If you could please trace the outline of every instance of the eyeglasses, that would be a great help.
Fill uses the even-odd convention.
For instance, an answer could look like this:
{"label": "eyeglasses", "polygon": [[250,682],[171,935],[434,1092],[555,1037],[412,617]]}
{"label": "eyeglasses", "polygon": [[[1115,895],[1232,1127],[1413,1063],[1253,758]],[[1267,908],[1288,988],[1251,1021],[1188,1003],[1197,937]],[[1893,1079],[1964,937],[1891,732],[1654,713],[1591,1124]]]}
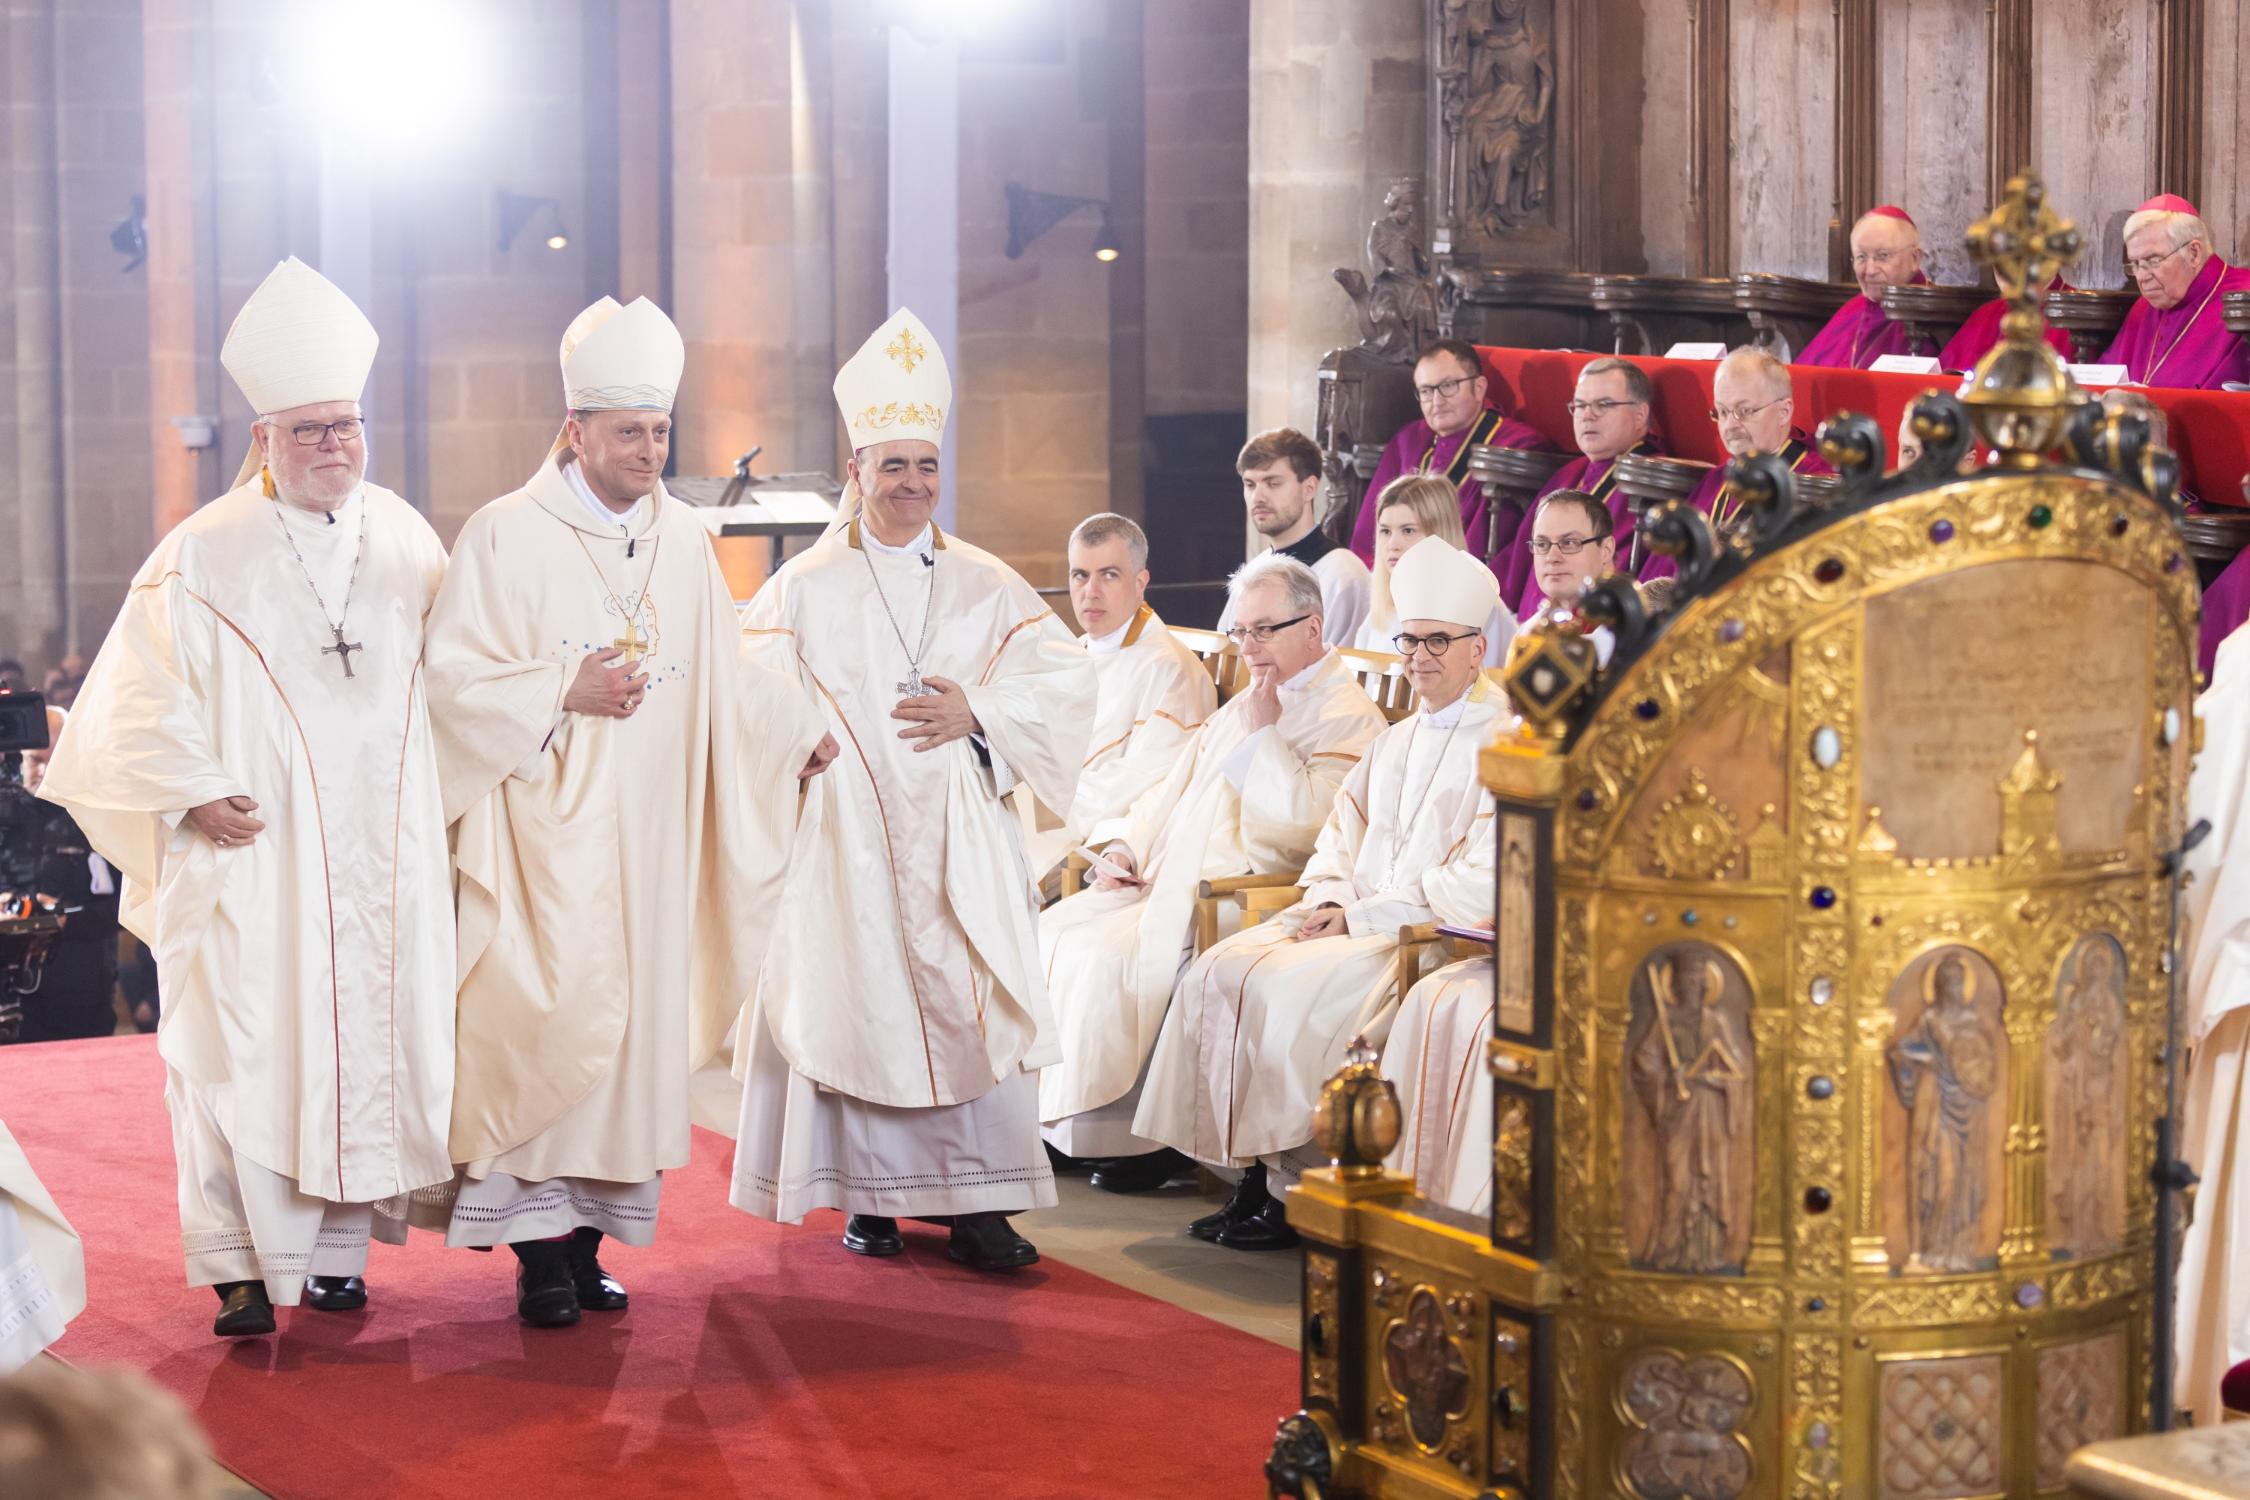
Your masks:
{"label": "eyeglasses", "polygon": [[1287,620],[1266,625],[1231,627],[1223,632],[1232,642],[1239,646],[1247,641],[1254,641],[1261,644],[1267,643],[1280,631],[1311,618],[1310,612]]}
{"label": "eyeglasses", "polygon": [[1424,649],[1433,659],[1443,657],[1452,642],[1471,638],[1480,632],[1469,632],[1458,635],[1443,635],[1417,636],[1409,634],[1397,634],[1392,638],[1394,646],[1401,657],[1411,657],[1417,649]]}
{"label": "eyeglasses", "polygon": [[299,446],[316,446],[323,442],[328,434],[333,433],[339,442],[353,441],[362,434],[363,420],[355,417],[328,423],[306,423],[294,425],[290,430],[294,442]]}
{"label": "eyeglasses", "polygon": [[2188,243],[2177,246],[2160,254],[2142,257],[2137,259],[2128,259],[2123,263],[2128,273],[2136,277],[2152,272],[2166,260],[2179,253],[2195,242],[2192,238]]}
{"label": "eyeglasses", "polygon": [[1583,548],[1601,539],[1587,536],[1568,535],[1553,539],[1533,537],[1527,544],[1534,555],[1544,557],[1551,552],[1564,557],[1576,556]]}
{"label": "eyeglasses", "polygon": [[1482,376],[1462,376],[1428,385],[1416,385],[1415,392],[1418,402],[1425,405],[1437,399],[1450,399],[1465,386]]}
{"label": "eyeglasses", "polygon": [[1738,406],[1734,407],[1714,406],[1709,410],[1709,418],[1716,423],[1735,422],[1746,423],[1758,413],[1792,397],[1785,396],[1752,406]]}
{"label": "eyeglasses", "polygon": [[1590,412],[1604,415],[1619,407],[1643,405],[1641,401],[1603,398],[1595,400],[1582,400],[1574,399],[1566,404],[1566,411],[1573,417]]}
{"label": "eyeglasses", "polygon": [[1900,256],[1911,253],[1905,249],[1893,249],[1884,251],[1868,252],[1851,252],[1850,263],[1855,270],[1869,267],[1886,265]]}

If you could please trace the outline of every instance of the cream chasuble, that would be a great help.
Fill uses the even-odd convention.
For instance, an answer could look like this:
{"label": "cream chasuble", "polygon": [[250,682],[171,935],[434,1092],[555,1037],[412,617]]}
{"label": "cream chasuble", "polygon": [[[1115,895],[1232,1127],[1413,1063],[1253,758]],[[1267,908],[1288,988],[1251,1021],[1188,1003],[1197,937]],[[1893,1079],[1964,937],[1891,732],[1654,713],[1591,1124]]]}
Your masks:
{"label": "cream chasuble", "polygon": [[[1465,924],[1490,914],[1493,898],[1491,803],[1478,778],[1478,753],[1504,710],[1501,692],[1480,676],[1462,701],[1387,728],[1345,780],[1303,875],[1304,900],[1267,922],[1237,934],[1199,956],[1183,975],[1156,1043],[1133,1128],[1136,1134],[1215,1166],[1240,1167],[1293,1150],[1310,1140],[1314,1101],[1357,1034],[1380,1046],[1395,1005],[1394,964],[1400,927],[1434,921]],[[1329,902],[1344,909],[1346,933],[1299,942],[1294,935],[1318,907]]]}
{"label": "cream chasuble", "polygon": [[1028,866],[1037,880],[1058,864],[1097,824],[1125,816],[1138,798],[1164,779],[1216,705],[1215,685],[1201,661],[1175,639],[1155,611],[1144,603],[1133,618],[1105,640],[1081,639],[1094,665],[1097,683],[1095,718],[1073,803],[1060,820],[1020,788],[1015,795],[1019,808],[1027,813],[1025,846]]}
{"label": "cream chasuble", "polygon": [[[1036,960],[1035,897],[1005,793],[1021,783],[1050,806],[1070,806],[1094,711],[1094,671],[1083,650],[1025,582],[991,554],[930,528],[906,548],[885,547],[853,521],[790,561],[759,592],[745,617],[745,637],[762,660],[800,680],[821,705],[842,754],[807,790],[790,878],[737,1063],[746,1081],[732,1201],[747,1211],[792,1222],[820,1205],[878,1214],[1020,1210],[1054,1200],[1033,1117],[1032,1071],[1052,1055],[1051,1026]],[[960,683],[983,734],[918,752],[891,714],[913,672]]]}
{"label": "cream chasuble", "polygon": [[[688,1076],[718,1050],[750,990],[777,901],[801,769],[823,730],[797,686],[744,660],[731,601],[704,528],[659,486],[619,527],[593,513],[559,465],[568,449],[544,462],[522,490],[483,507],[465,526],[430,621],[429,670],[447,812],[453,819],[459,926],[458,1072],[450,1142],[466,1178],[447,1233],[455,1244],[549,1236],[582,1225],[645,1244],[654,1214],[654,1188],[631,1194],[586,1185],[646,1184],[689,1159]],[[616,645],[640,661],[649,683],[641,708],[624,719],[564,713],[561,704],[586,654]]]}
{"label": "cream chasuble", "polygon": [[[450,1173],[443,1135],[453,1073],[451,985],[452,907],[445,885],[444,825],[421,671],[424,617],[446,564],[443,549],[425,520],[394,493],[366,485],[328,519],[267,499],[254,480],[205,506],[168,535],[141,569],[61,734],[39,794],[68,808],[99,853],[124,874],[120,919],[153,948],[166,996],[158,1046],[167,1064],[191,1283],[265,1276],[275,1303],[295,1303],[323,1216],[316,1203],[365,1205],[441,1181]],[[252,798],[266,829],[247,844],[219,848],[182,816],[187,809],[231,795]],[[256,1201],[273,1196],[295,1204],[283,1247],[260,1235]],[[334,610],[348,597],[340,653],[313,589]]]}
{"label": "cream chasuble", "polygon": [[2181,941],[2187,965],[2182,1017],[2187,1054],[2181,1154],[2201,1178],[2181,1250],[2177,1320],[2177,1390],[2179,1403],[2204,1424],[2221,1420],[2220,1381],[2233,1365],[2250,1358],[2250,957],[2250,632],[2238,630],[2221,642],[2209,686],[2196,704],[2205,737],[2190,779],[2188,820],[2209,819],[2213,833],[2188,855]]}
{"label": "cream chasuble", "polygon": [[[1493,1087],[1486,1063],[1487,1045],[1494,1033],[1494,985],[1491,959],[1476,956],[1439,969],[1417,981],[1392,1021],[1382,1059],[1382,1072],[1397,1088],[1402,1120],[1401,1138],[1385,1165],[1414,1178],[1418,1194],[1464,1212],[1482,1214],[1489,1211],[1493,1172]],[[1528,1014],[1515,1023],[1528,1029]]]}
{"label": "cream chasuble", "polygon": [[60,1337],[68,1321],[82,1311],[86,1301],[84,1259],[79,1237],[64,1218],[4,1123],[0,1121],[0,1377],[14,1371]]}
{"label": "cream chasuble", "polygon": [[[1197,886],[1206,879],[1253,874],[1294,874],[1310,854],[1344,780],[1386,724],[1340,656],[1329,650],[1278,690],[1282,716],[1272,727],[1248,731],[1239,698],[1215,711],[1165,781],[1142,797],[1129,816],[1090,828],[1087,840],[1098,850],[1118,841],[1131,848],[1145,884],[1106,891],[1089,888],[1047,909],[1040,921],[1041,954],[1060,1035],[1062,1059],[1040,1075],[1040,1116],[1050,1125],[1113,1105],[1131,1092],[1153,1047],[1190,943]],[[1114,1130],[1090,1130],[1082,1138],[1057,1142],[1058,1148],[1082,1156],[1154,1149]]]}

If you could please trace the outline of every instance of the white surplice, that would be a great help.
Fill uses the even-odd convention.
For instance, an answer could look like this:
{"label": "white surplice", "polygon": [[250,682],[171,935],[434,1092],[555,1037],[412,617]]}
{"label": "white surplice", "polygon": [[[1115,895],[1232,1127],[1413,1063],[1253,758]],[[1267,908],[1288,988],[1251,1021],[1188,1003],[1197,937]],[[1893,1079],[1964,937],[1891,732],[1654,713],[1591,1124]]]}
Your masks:
{"label": "white surplice", "polygon": [[[1270,1165],[1310,1140],[1314,1101],[1356,1035],[1380,1047],[1398,1000],[1394,982],[1400,927],[1436,921],[1464,925],[1491,915],[1493,898],[1492,806],[1478,776],[1478,754],[1505,708],[1500,691],[1480,675],[1464,697],[1436,712],[1420,712],[1385,730],[1345,780],[1303,875],[1304,899],[1267,923],[1239,932],[1198,957],[1181,978],[1152,1055],[1133,1128],[1136,1134],[1216,1167],[1245,1167],[1264,1158]],[[1316,910],[1329,903],[1343,910],[1346,932],[1300,942],[1295,935]]]}
{"label": "white surplice", "polygon": [[1145,793],[1128,816],[1089,829],[1088,842],[1098,850],[1119,841],[1132,851],[1144,884],[1112,890],[1085,889],[1050,908],[1040,918],[1041,956],[1058,1027],[1062,1058],[1040,1077],[1040,1115],[1055,1148],[1075,1156],[1126,1155],[1156,1149],[1131,1133],[1135,1091],[1190,947],[1197,888],[1203,880],[1257,874],[1295,874],[1312,851],[1348,775],[1386,724],[1343,659],[1330,650],[1279,687],[1279,722],[1251,731],[1239,697],[1213,714],[1163,783]]}
{"label": "white surplice", "polygon": [[2188,1050],[2181,1143],[2184,1157],[2201,1178],[2181,1252],[2177,1320],[2177,1390],[2179,1403],[2205,1423],[2221,1420],[2220,1381],[2232,1366],[2250,1357],[2250,1123],[2250,631],[2238,630],[2221,642],[2210,683],[2196,704],[2205,737],[2190,780],[2188,820],[2209,819],[2213,832],[2186,859],[2190,876],[2183,902],[2182,952],[2187,956],[2182,1026]]}
{"label": "white surplice", "polygon": [[[1385,1165],[1414,1178],[1418,1194],[1465,1212],[1484,1214],[1491,1206],[1493,1081],[1486,1065],[1487,1045],[1494,1035],[1494,987],[1492,960],[1475,956],[1440,968],[1415,983],[1391,1024],[1380,1067],[1398,1092],[1402,1122],[1400,1140]],[[1528,1015],[1515,1022],[1528,1028]]]}
{"label": "white surplice", "polygon": [[84,1309],[86,1298],[83,1251],[79,1238],[55,1204],[4,1122],[0,1122],[0,1377],[20,1367],[61,1336],[68,1321]]}
{"label": "white surplice", "polygon": [[[201,509],[167,536],[142,568],[69,716],[39,793],[70,810],[94,848],[125,876],[120,918],[154,950],[166,999],[158,1033],[173,1117],[190,1285],[263,1278],[275,1304],[295,1304],[322,1235],[328,1264],[363,1265],[370,1205],[444,1180],[452,1077],[452,907],[446,884],[444,822],[421,669],[425,616],[446,564],[431,527],[397,495],[367,484],[328,519],[266,498],[254,479]],[[183,817],[189,808],[232,795],[253,799],[266,828],[247,844],[219,848]],[[348,657],[339,656],[307,570],[328,610],[343,609]],[[299,1201],[305,1212],[265,1216],[242,1199]]]}
{"label": "white surplice", "polygon": [[[1053,1181],[1037,1137],[1034,1071],[1054,1052],[1037,958],[1035,892],[1021,852],[1018,821],[1001,799],[1020,783],[1050,806],[1070,806],[1094,713],[1095,672],[1086,654],[1030,587],[998,558],[931,527],[903,548],[884,545],[853,520],[786,564],[761,589],[744,617],[745,641],[777,670],[796,676],[821,706],[842,754],[810,787],[799,820],[790,878],[737,1056],[745,1086],[731,1200],[747,1212],[791,1223],[819,1207],[883,1215],[1018,1211],[1054,1202]],[[892,714],[914,670],[960,685],[982,733],[918,752]]]}
{"label": "white surplice", "polygon": [[[750,990],[780,892],[801,767],[824,731],[797,683],[748,662],[708,533],[689,508],[658,488],[622,515],[596,501],[565,448],[544,462],[522,490],[486,505],[466,523],[430,621],[429,677],[448,812],[453,816],[459,914],[459,1065],[450,1144],[463,1173],[457,1192],[417,1195],[415,1218],[461,1245],[517,1242],[590,1227],[637,1245],[651,1237],[662,1173],[690,1159],[689,1077],[716,1052]],[[561,704],[586,655],[626,641],[648,680],[640,708],[624,719],[566,713]]]}
{"label": "white surplice", "polygon": [[1105,636],[1080,638],[1095,668],[1097,684],[1095,718],[1071,807],[1059,818],[1019,787],[1014,797],[1025,816],[1025,857],[1035,879],[1044,877],[1097,824],[1124,816],[1140,796],[1163,780],[1216,705],[1215,686],[1201,660],[1175,639],[1156,612],[1144,603],[1130,620]]}

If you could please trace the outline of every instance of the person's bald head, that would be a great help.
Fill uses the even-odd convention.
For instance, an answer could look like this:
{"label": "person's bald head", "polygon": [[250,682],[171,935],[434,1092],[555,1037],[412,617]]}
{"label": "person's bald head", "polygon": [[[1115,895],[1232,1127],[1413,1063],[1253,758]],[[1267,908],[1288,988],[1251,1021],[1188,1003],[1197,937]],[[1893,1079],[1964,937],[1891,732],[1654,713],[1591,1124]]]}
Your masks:
{"label": "person's bald head", "polygon": [[1921,269],[1922,251],[1918,230],[1912,222],[1894,212],[1876,210],[1862,216],[1854,225],[1850,237],[1852,269],[1863,296],[1879,304],[1884,288],[1911,283]]}
{"label": "person's bald head", "polygon": [[1753,347],[1734,350],[1721,361],[1714,376],[1712,416],[1725,449],[1734,457],[1779,451],[1790,439],[1794,415],[1793,387],[1787,367],[1767,352]]}

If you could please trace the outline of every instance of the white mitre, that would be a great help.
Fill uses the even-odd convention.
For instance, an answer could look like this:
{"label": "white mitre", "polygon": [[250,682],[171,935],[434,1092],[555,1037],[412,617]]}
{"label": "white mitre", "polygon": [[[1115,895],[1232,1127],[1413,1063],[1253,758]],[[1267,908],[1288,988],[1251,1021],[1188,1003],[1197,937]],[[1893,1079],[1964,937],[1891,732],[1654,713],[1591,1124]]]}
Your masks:
{"label": "white mitre", "polygon": [[1426,537],[1405,551],[1391,567],[1389,585],[1398,620],[1434,620],[1480,631],[1485,628],[1499,600],[1496,580],[1488,566],[1466,552],[1437,537]]}
{"label": "white mitre", "polygon": [[884,441],[921,438],[941,447],[953,396],[947,361],[927,327],[910,311],[901,307],[867,339],[836,376],[834,391],[854,452]]}
{"label": "white mitre", "polygon": [[[220,350],[221,363],[257,414],[264,416],[313,404],[361,399],[380,340],[374,328],[352,300],[324,276],[293,256],[278,264],[240,309]],[[235,481],[238,485],[259,467],[254,443]]]}
{"label": "white mitre", "polygon": [[633,409],[670,412],[674,405],[685,356],[683,338],[669,317],[644,296],[623,307],[606,295],[580,313],[566,329],[559,352],[567,409],[577,411]]}

